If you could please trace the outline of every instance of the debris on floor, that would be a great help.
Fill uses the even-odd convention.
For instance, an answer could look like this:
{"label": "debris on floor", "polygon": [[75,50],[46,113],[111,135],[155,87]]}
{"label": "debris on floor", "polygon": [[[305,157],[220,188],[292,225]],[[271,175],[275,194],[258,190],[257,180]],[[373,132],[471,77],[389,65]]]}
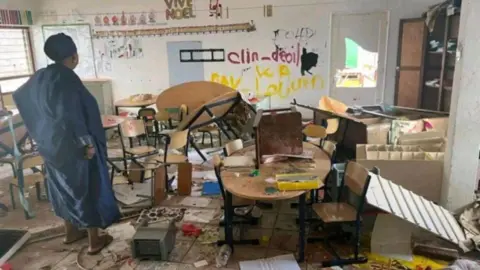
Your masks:
{"label": "debris on floor", "polygon": [[249,261],[243,261],[239,263],[241,270],[262,270],[266,269],[285,270],[300,270],[300,267],[297,262],[293,254],[286,254],[288,255],[283,255],[271,258]]}

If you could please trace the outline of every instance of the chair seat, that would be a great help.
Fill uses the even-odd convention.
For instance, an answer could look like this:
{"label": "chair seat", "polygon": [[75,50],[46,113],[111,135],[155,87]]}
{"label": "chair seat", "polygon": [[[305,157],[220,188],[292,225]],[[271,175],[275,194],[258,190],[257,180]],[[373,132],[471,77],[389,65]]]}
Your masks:
{"label": "chair seat", "polygon": [[108,158],[123,158],[123,153],[122,149],[118,148],[107,148],[107,154]]}
{"label": "chair seat", "polygon": [[319,138],[317,138],[307,137],[307,140],[308,142],[317,146],[320,146],[321,139]]}
{"label": "chair seat", "polygon": [[[186,162],[188,158],[184,155],[182,154],[178,154],[168,153],[167,156],[166,163],[172,164],[177,163],[182,163]],[[161,156],[158,156],[154,159],[156,160],[163,163],[165,159],[165,156],[163,155],[159,155]]]}
{"label": "chair seat", "polygon": [[318,204],[314,204],[312,207],[316,214],[320,217],[322,221],[326,223],[343,222],[351,222],[356,221],[356,217],[357,213],[356,209],[352,206],[346,203],[320,203]]}
{"label": "chair seat", "polygon": [[151,146],[138,146],[131,148],[127,148],[125,151],[130,154],[137,155],[141,155],[149,153],[156,152],[157,151],[155,147]]}
{"label": "chair seat", "polygon": [[[45,180],[45,176],[41,173],[40,172],[38,173],[31,174],[27,175],[24,175],[24,187],[28,187],[35,186],[36,183],[40,183],[44,181]],[[12,184],[16,186],[18,186],[18,178],[12,178],[11,183]]]}
{"label": "chair seat", "polygon": [[[255,203],[255,201],[235,196],[232,196],[232,204],[234,207],[241,206],[245,206],[254,205]],[[224,202],[222,200],[222,206],[224,206]]]}
{"label": "chair seat", "polygon": [[116,175],[118,176],[114,176],[112,183],[114,185],[124,184],[128,184],[129,183],[128,178],[122,175]]}

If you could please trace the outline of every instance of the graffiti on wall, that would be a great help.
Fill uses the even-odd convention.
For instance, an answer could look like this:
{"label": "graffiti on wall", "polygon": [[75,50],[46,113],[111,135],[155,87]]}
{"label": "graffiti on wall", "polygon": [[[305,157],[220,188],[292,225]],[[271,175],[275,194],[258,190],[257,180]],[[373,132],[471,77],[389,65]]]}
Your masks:
{"label": "graffiti on wall", "polygon": [[270,62],[295,65],[295,66],[300,67],[300,73],[303,77],[306,73],[311,74],[310,70],[317,65],[318,61],[318,54],[314,52],[308,52],[306,48],[300,48],[300,44],[298,42],[294,50],[281,50],[277,49],[269,53],[262,55],[258,52],[247,48],[239,51],[232,51],[227,54],[227,58],[230,63],[235,64],[249,64],[261,62]]}
{"label": "graffiti on wall", "polygon": [[[219,83],[240,91],[246,94],[252,93],[256,96],[272,96],[282,98],[286,98],[290,97],[301,90],[322,90],[324,87],[324,80],[320,75],[304,76],[293,75],[290,68],[287,64],[277,64],[274,68],[257,65],[248,70],[243,71],[241,76],[226,75],[218,72],[211,73],[211,81]],[[254,77],[254,87],[248,87],[244,75],[249,75]],[[248,85],[252,85],[251,81]]]}
{"label": "graffiti on wall", "polygon": [[294,48],[296,44],[300,44],[301,47],[307,47],[308,43],[315,35],[316,31],[310,28],[306,27],[303,27],[290,30],[281,29],[277,29],[273,31],[274,36],[273,39],[274,44],[277,50],[285,50],[290,48]]}

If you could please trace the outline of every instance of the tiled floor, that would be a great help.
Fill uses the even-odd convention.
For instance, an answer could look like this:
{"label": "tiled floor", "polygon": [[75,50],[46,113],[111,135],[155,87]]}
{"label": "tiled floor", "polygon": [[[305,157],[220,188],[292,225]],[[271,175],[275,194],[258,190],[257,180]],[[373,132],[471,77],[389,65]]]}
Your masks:
{"label": "tiled floor", "polygon": [[[130,254],[129,241],[134,233],[133,227],[128,223],[113,226],[108,230],[116,239],[103,254],[95,256],[86,256],[83,251],[79,257],[80,261],[86,268],[105,269],[218,269],[214,266],[219,247],[213,242],[223,235],[223,231],[217,225],[220,215],[220,198],[209,198],[210,202],[206,208],[199,208],[181,205],[171,206],[173,202],[180,203],[185,197],[173,196],[164,202],[165,207],[169,208],[188,207],[183,221],[177,223],[177,227],[181,228],[182,224],[186,223],[185,218],[190,217],[194,222],[196,217],[203,217],[208,213],[214,212],[214,218],[203,223],[194,223],[197,227],[202,228],[203,233],[200,237],[184,236],[180,228],[177,232],[175,247],[169,257],[168,263],[164,262],[140,262],[131,259]],[[225,269],[239,269],[238,261],[251,260],[276,256],[296,252],[298,241],[298,232],[295,223],[295,216],[286,205],[291,202],[285,201],[276,204],[274,209],[262,216],[260,224],[256,226],[243,226],[243,234],[240,229],[235,230],[235,238],[239,239],[241,233],[243,239],[254,238],[261,240],[259,246],[237,246]],[[61,237],[50,241],[35,243],[27,246],[10,261],[14,269],[76,269],[77,255],[86,242],[66,246],[61,243]],[[307,249],[307,257],[312,264],[315,259],[330,256],[325,252],[319,249],[314,251]],[[206,259],[210,266],[200,268],[194,268],[193,263]],[[301,269],[318,269],[304,262]],[[195,198],[191,197],[185,201],[193,202]],[[281,209],[288,209],[289,214],[284,213]]]}

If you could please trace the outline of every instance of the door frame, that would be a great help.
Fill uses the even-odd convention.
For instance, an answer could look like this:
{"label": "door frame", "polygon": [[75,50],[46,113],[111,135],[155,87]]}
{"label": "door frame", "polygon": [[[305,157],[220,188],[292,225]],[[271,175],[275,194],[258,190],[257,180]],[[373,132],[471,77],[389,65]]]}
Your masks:
{"label": "door frame", "polygon": [[386,32],[385,49],[384,47],[385,54],[384,61],[378,63],[378,68],[383,67],[383,82],[380,87],[376,86],[381,90],[375,93],[375,100],[378,100],[377,96],[379,93],[383,103],[385,94],[386,86],[386,74],[388,55],[388,45],[390,37],[390,30],[389,32],[391,12],[392,11],[388,10],[384,11],[361,12],[357,13],[351,12],[332,12],[330,16],[330,27],[329,36],[330,36],[328,44],[329,48],[329,56],[328,63],[329,67],[328,86],[328,96],[331,96],[332,92],[332,81],[336,71],[332,70],[333,56],[332,49],[334,28],[333,25],[334,16],[339,15],[364,15],[374,13],[385,13],[387,22],[386,28]]}
{"label": "door frame", "polygon": [[[421,18],[408,18],[406,19],[400,19],[399,26],[399,33],[397,49],[397,55],[395,71],[395,78],[394,101],[394,105],[397,105],[398,101],[398,93],[400,69],[401,59],[402,44],[403,28],[403,24],[406,22],[414,22],[425,19]],[[422,103],[422,98],[424,79],[424,69],[426,53],[426,41],[428,37],[428,31],[429,30],[425,29],[424,34],[424,45],[422,49],[422,57],[420,69],[419,92],[417,99],[417,107],[421,107]]]}

